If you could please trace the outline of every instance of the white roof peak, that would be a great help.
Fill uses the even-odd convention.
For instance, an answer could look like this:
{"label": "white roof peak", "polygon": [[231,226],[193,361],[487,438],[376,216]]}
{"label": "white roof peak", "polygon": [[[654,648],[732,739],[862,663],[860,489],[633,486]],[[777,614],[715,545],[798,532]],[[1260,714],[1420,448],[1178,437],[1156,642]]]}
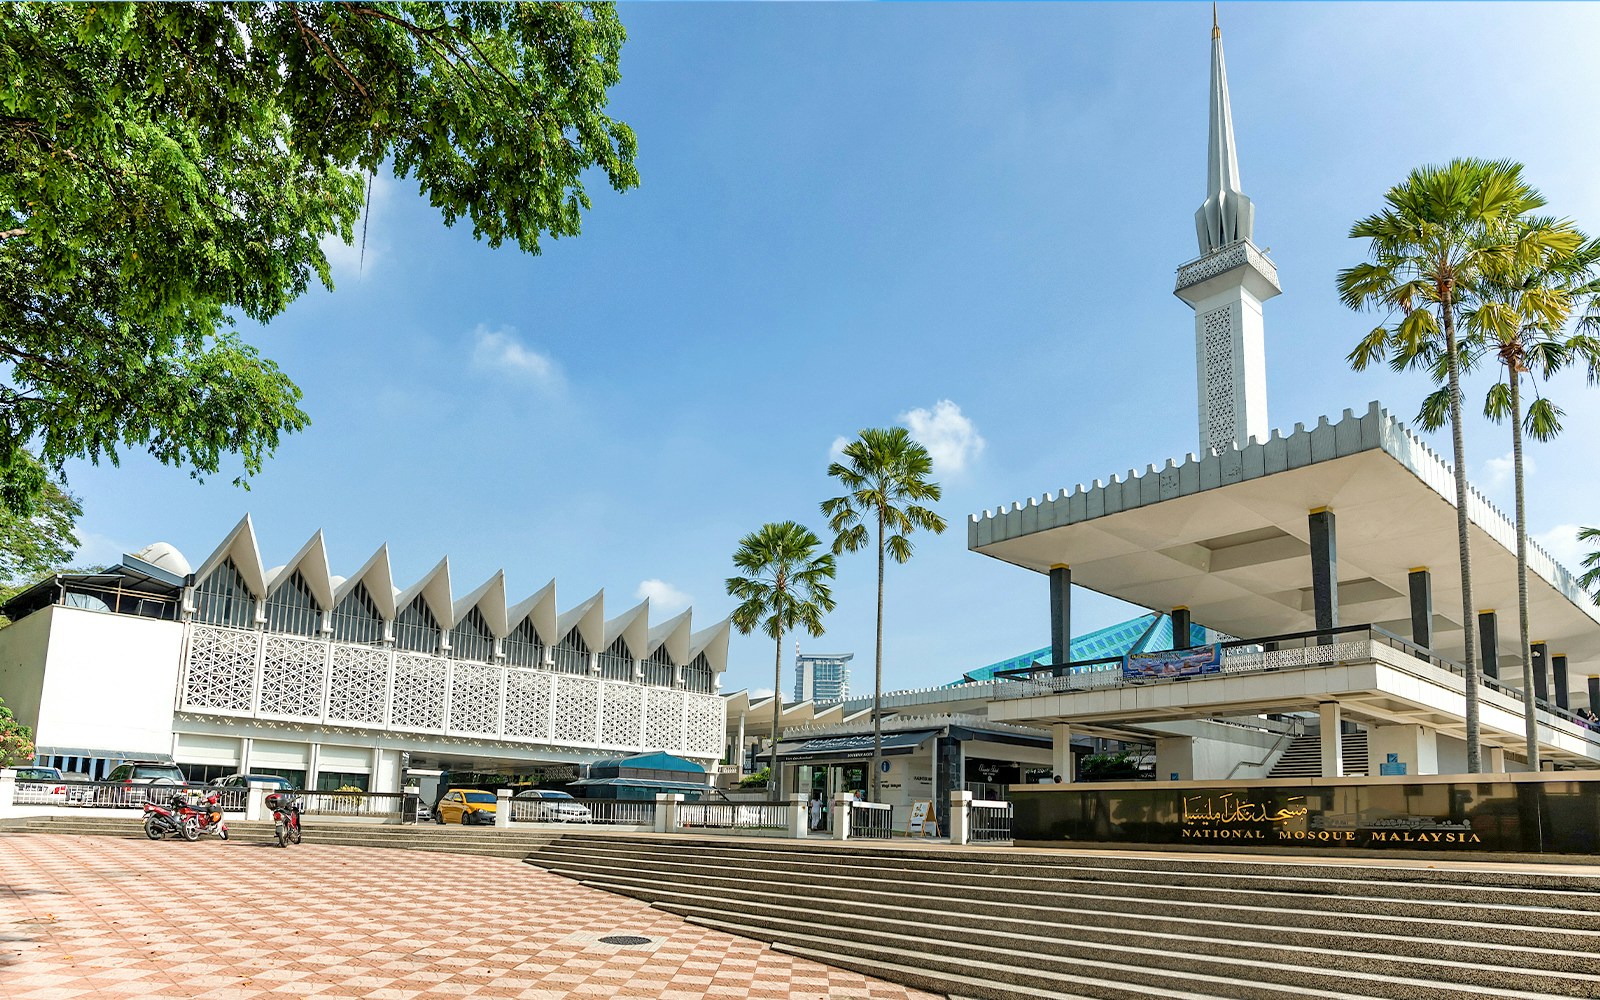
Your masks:
{"label": "white roof peak", "polygon": [[1209,117],[1206,200],[1195,214],[1200,253],[1208,254],[1241,240],[1250,241],[1253,235],[1254,204],[1240,190],[1238,162],[1221,36],[1214,5],[1209,102]]}

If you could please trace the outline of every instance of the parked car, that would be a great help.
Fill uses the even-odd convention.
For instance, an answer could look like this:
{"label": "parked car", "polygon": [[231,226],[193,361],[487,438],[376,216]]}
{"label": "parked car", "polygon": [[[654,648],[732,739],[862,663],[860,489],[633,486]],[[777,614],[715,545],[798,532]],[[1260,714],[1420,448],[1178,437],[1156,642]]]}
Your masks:
{"label": "parked car", "polygon": [[66,784],[65,804],[71,806],[78,806],[90,804],[94,790],[91,784],[93,780],[86,772],[68,772],[62,773],[63,780]]}
{"label": "parked car", "polygon": [[[139,761],[123,761],[106,776],[106,783],[95,790],[93,804],[103,806],[128,806],[141,807],[147,801],[159,801],[169,798],[174,791],[187,785],[186,778],[177,766],[169,762],[143,760]],[[160,790],[154,786],[168,786]]]}
{"label": "parked car", "polygon": [[293,786],[289,780],[277,775],[246,773],[238,773],[217,778],[209,782],[209,786],[220,790],[222,803],[226,809],[237,812],[246,809],[248,790],[252,785],[264,788],[267,794],[292,790]]}
{"label": "parked car", "polygon": [[451,789],[443,796],[436,810],[436,819],[440,824],[457,823],[464,825],[492,825],[495,821],[497,797],[493,792],[471,789]]}
{"label": "parked car", "polygon": [[517,793],[514,797],[520,804],[513,808],[513,819],[541,822],[573,822],[588,823],[593,822],[593,815],[590,809],[567,792],[556,790],[527,789]]}
{"label": "parked car", "polygon": [[64,805],[68,796],[61,770],[53,767],[28,766],[16,768],[15,803],[19,805]]}

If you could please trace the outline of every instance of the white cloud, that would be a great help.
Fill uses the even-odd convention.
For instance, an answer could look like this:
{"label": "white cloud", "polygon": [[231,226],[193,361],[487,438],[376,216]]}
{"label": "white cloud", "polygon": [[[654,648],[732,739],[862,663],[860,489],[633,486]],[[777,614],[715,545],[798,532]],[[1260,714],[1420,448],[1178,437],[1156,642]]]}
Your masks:
{"label": "white cloud", "polygon": [[365,281],[389,250],[389,243],[381,236],[385,231],[383,222],[394,188],[394,181],[383,173],[372,177],[370,196],[363,215],[354,221],[352,243],[346,244],[336,235],[329,235],[319,242],[319,246],[328,260],[336,284],[342,281]]}
{"label": "white cloud", "polygon": [[1532,540],[1547,552],[1560,564],[1575,574],[1580,571],[1582,559],[1592,550],[1577,540],[1576,536],[1580,525],[1572,524],[1560,524],[1542,533],[1532,534]]}
{"label": "white cloud", "polygon": [[752,702],[761,700],[770,697],[773,693],[773,689],[769,687],[761,687],[757,688],[752,688],[748,690],[748,697]]}
{"label": "white cloud", "polygon": [[549,389],[559,388],[564,380],[561,369],[551,357],[525,345],[518,339],[515,329],[508,327],[492,330],[480,323],[474,331],[473,365],[478,368],[530,381]]}
{"label": "white cloud", "polygon": [[830,462],[838,462],[842,460],[845,447],[850,443],[851,439],[842,435],[836,437],[830,446],[829,455]]}
{"label": "white cloud", "polygon": [[666,582],[658,579],[647,579],[640,583],[635,594],[635,599],[649,599],[653,611],[671,613],[686,608],[692,602],[689,595]]}
{"label": "white cloud", "polygon": [[980,456],[985,446],[985,441],[977,432],[973,422],[963,415],[958,405],[949,400],[939,400],[932,409],[915,408],[901,415],[900,420],[909,430],[912,436],[928,450],[936,472],[952,475],[960,475]]}
{"label": "white cloud", "polygon": [[[1508,452],[1501,456],[1487,460],[1484,464],[1484,482],[1487,489],[1496,491],[1512,486],[1515,467],[1514,453]],[[1532,458],[1524,455],[1524,477],[1531,477],[1536,471],[1536,465]]]}
{"label": "white cloud", "polygon": [[77,568],[97,568],[114,563],[120,562],[122,555],[133,551],[135,547],[126,545],[105,535],[80,530],[77,532],[80,544],[69,564]]}

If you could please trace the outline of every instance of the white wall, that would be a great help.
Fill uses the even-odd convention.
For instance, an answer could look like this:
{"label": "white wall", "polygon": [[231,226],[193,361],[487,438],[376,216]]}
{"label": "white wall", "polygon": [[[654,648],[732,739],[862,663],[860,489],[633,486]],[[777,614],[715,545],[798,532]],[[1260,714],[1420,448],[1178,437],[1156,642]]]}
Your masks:
{"label": "white wall", "polygon": [[35,742],[42,746],[106,751],[106,755],[170,755],[173,749],[173,715],[184,631],[179,623],[58,606],[52,606],[0,632],[7,633],[43,615],[50,615],[48,648]]}
{"label": "white wall", "polygon": [[58,609],[51,607],[32,614],[0,630],[0,694],[19,722],[37,731],[40,703],[44,682],[46,658],[52,613]]}

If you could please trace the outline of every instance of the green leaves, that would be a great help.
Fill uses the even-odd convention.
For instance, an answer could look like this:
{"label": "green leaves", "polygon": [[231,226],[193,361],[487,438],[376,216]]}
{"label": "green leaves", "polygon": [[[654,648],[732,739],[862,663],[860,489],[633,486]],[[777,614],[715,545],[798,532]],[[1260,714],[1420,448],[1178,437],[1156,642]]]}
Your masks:
{"label": "green leaves", "polygon": [[0,699],[0,767],[9,767],[32,760],[36,753],[31,729],[16,720],[12,711]]}
{"label": "green leaves", "polygon": [[741,602],[731,615],[734,627],[745,635],[757,629],[778,640],[784,633],[803,629],[813,636],[823,635],[822,616],[836,607],[829,585],[836,572],[834,555],[822,550],[822,541],[807,528],[792,521],[766,524],[741,540],[732,560],[741,574],[725,580],[728,594]]}
{"label": "green leaves", "polygon": [[333,287],[321,240],[352,240],[363,202],[363,174],[388,162],[399,177],[413,177],[450,225],[465,217],[493,247],[508,239],[536,254],[544,237],[576,236],[589,201],[583,182],[595,169],[618,191],[638,185],[633,132],[603,113],[626,35],[610,4],[368,3],[77,4],[17,3],[0,6],[0,479],[25,476],[21,453],[31,448],[50,469],[73,457],[116,461],[122,450],[135,447],[200,475],[216,473],[230,452],[242,455],[244,476],[256,474],[282,435],[306,425],[292,381],[230,333],[235,316],[267,323],[315,282]]}
{"label": "green leaves", "polygon": [[1591,543],[1596,547],[1581,560],[1584,571],[1578,580],[1579,585],[1592,596],[1596,603],[1600,605],[1600,528],[1592,527],[1581,527],[1577,535],[1578,541]]}
{"label": "green leaves", "polygon": [[942,533],[946,526],[944,519],[921,503],[938,501],[942,495],[940,484],[927,480],[932,470],[931,458],[925,448],[911,438],[908,429],[898,427],[883,429],[865,429],[842,450],[843,461],[831,463],[827,472],[848,492],[822,502],[821,509],[835,535],[832,552],[859,551],[870,542],[868,522],[877,523],[880,543],[898,564],[908,561],[914,549],[907,536],[918,529]]}

